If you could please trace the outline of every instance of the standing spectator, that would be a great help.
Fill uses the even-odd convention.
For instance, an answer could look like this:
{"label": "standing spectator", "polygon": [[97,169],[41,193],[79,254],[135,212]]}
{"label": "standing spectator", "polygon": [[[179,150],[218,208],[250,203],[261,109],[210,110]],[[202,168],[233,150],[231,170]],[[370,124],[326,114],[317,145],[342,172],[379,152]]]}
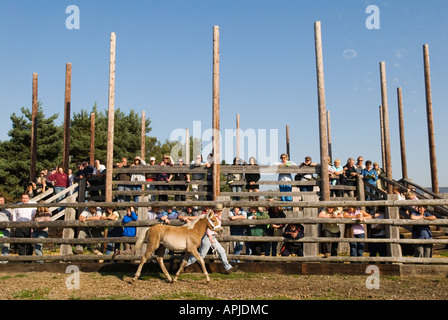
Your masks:
{"label": "standing spectator", "polygon": [[[279,166],[286,167],[294,166],[297,164],[296,163],[289,161],[289,158],[287,154],[283,153],[280,157],[281,161],[275,164]],[[278,176],[278,181],[292,181],[292,174],[290,173],[280,173]],[[278,186],[280,187],[279,188],[280,192],[292,192],[292,185],[283,184]],[[292,197],[290,196],[281,196],[281,201],[292,201]]]}
{"label": "standing spectator", "polygon": [[358,174],[361,175],[361,171],[366,168],[364,164],[363,165],[364,159],[362,156],[358,156],[357,161],[354,165],[355,168]]}
{"label": "standing spectator", "polygon": [[[36,214],[34,217],[33,221],[40,222],[51,221],[51,213],[48,207],[38,207],[37,210]],[[48,227],[43,227],[39,228],[34,228],[33,231],[33,238],[48,238]],[[43,244],[41,243],[38,243],[34,244],[34,251],[37,256],[42,256],[43,254]],[[43,261],[41,260],[37,262],[43,263]]]}
{"label": "standing spectator", "polygon": [[[146,173],[146,181],[148,182],[152,182],[157,180],[157,173],[153,172],[149,172],[151,173]],[[155,185],[150,183],[146,185],[147,190],[152,191],[156,190],[156,186]],[[149,164],[151,166],[155,166],[156,159],[154,158],[156,157],[150,157]],[[156,201],[156,195],[152,194],[149,194],[148,200],[151,201]]]}
{"label": "standing spectator", "polygon": [[[191,184],[192,190],[193,191],[198,191],[202,192],[204,190],[203,185],[200,185],[196,183],[199,182],[204,181],[205,175],[204,173],[199,173],[195,172],[191,174],[192,186]],[[190,163],[190,169],[192,169],[205,166],[205,163],[203,162],[202,155],[198,154],[195,159],[195,160]],[[195,200],[203,200],[203,196],[201,195],[196,195],[194,196]]]}
{"label": "standing spectator", "polygon": [[[100,207],[90,206],[92,207],[85,208],[79,217],[78,220],[82,222],[89,221],[93,221],[100,220],[102,215],[102,211]],[[88,237],[97,238],[102,237],[102,228],[94,227],[80,227],[78,234],[78,239],[84,239]],[[74,251],[77,254],[83,254],[83,245],[77,244]],[[96,243],[94,253],[100,254],[100,246]]]}
{"label": "standing spectator", "polygon": [[46,179],[46,174],[44,170],[43,169],[40,173],[39,177],[37,177],[36,181],[36,185],[38,193],[43,193],[47,190]]}
{"label": "standing spectator", "polygon": [[[0,222],[3,221],[9,221],[9,222],[13,220],[11,212],[7,209],[6,208],[2,208],[1,210],[0,208]],[[6,238],[10,238],[11,234],[10,233],[10,229],[8,228],[3,228],[5,229],[0,229],[0,237]],[[4,243],[2,244],[2,248],[1,255],[4,256],[8,256],[9,254],[9,245],[8,243]],[[5,198],[2,196],[0,196],[0,205],[4,205],[5,203]],[[7,263],[7,261],[0,261],[3,263]]]}
{"label": "standing spectator", "polygon": [[100,160],[96,159],[98,160],[94,160],[94,164],[93,175],[100,175],[106,170],[106,166],[100,163]]}
{"label": "standing spectator", "polygon": [[[246,185],[246,189],[250,192],[258,192],[259,190],[259,185],[256,183],[260,180],[261,176],[259,172],[255,173],[246,173],[245,175]],[[250,166],[258,166],[257,162],[255,158],[256,157],[250,157],[248,162]],[[259,196],[249,196],[249,201],[257,201],[259,200]]]}
{"label": "standing spectator", "polygon": [[[106,208],[101,217],[100,220],[118,221],[120,217],[119,213],[112,207],[106,207]],[[121,237],[123,233],[123,228],[121,227],[106,227],[104,230],[105,234],[103,235],[108,238],[119,237]],[[119,243],[107,243],[106,248],[106,249],[105,255],[110,255],[113,251],[114,253],[119,249],[120,245]]]}
{"label": "standing spectator", "polygon": [[[183,172],[181,173],[175,173],[174,176],[174,180],[176,181],[180,181],[186,183],[183,185],[175,185],[174,188],[175,191],[187,191],[188,187],[188,183],[190,183],[190,175],[187,173]],[[177,195],[176,193],[175,197],[175,201],[186,201],[186,195]],[[181,167],[185,164],[182,158],[178,158],[178,165]]]}
{"label": "standing spectator", "polygon": [[[232,192],[241,192],[242,190],[242,185],[238,184],[233,184],[236,182],[240,183],[243,179],[243,174],[237,173],[229,173],[227,176],[227,183],[231,186]],[[244,163],[237,157],[235,157],[233,161],[232,167],[233,166],[238,166]],[[242,197],[238,196],[233,196],[232,199],[234,201],[240,201]]]}
{"label": "standing spectator", "polygon": [[[206,198],[207,201],[212,201],[213,199],[212,190],[213,192],[213,175],[211,171],[208,171],[206,175],[206,179],[207,183],[206,188],[207,193]],[[213,166],[214,160],[213,155],[214,154],[210,153],[205,164],[205,165],[207,168],[211,168]]]}
{"label": "standing spectator", "polygon": [[[131,208],[127,208],[126,213],[122,220],[123,223],[126,224],[132,221],[137,221],[138,217],[133,207],[129,207]],[[125,243],[124,244],[124,249],[121,253],[125,255],[133,255],[135,251],[135,245],[136,244],[127,242]],[[123,237],[135,237],[136,235],[136,227],[124,227],[123,230]]]}
{"label": "standing spectator", "polygon": [[[249,255],[253,254],[257,255],[261,255],[265,251],[266,247],[265,243],[254,241],[246,243],[246,253]],[[261,220],[268,219],[269,215],[264,212],[260,212],[257,207],[250,207],[247,216],[248,219],[257,220]],[[250,225],[248,231],[248,235],[251,236],[261,237],[265,236],[266,229],[267,225]]]}
{"label": "standing spectator", "polygon": [[[271,224],[266,227],[266,236],[282,236],[283,232],[284,224]],[[274,219],[282,218],[286,218],[286,215],[281,207],[269,207],[268,212],[269,218]],[[267,242],[265,245],[265,256],[277,256],[278,246],[278,242]]]}
{"label": "standing spectator", "polygon": [[379,163],[378,162],[374,162],[373,165],[374,170],[376,170],[378,179],[377,178],[376,184],[377,188],[381,190],[385,191],[386,189],[385,183],[383,179],[380,178],[385,177],[386,177],[386,174],[383,169],[379,167]]}
{"label": "standing spectator", "polygon": [[[312,159],[310,156],[306,156],[305,159],[305,161],[300,164],[299,167],[299,168],[308,167],[316,167],[318,163],[314,163],[313,164]],[[301,181],[313,181],[313,174],[311,173],[304,173],[306,174],[298,175]],[[307,186],[300,186],[300,191],[305,192],[312,192],[314,187],[313,185],[309,185]]]}
{"label": "standing spectator", "polygon": [[[324,223],[322,226],[322,233],[323,237],[330,238],[339,238],[341,233],[340,232],[340,228],[338,223]],[[321,218],[334,219],[343,217],[343,214],[335,207],[329,207],[324,209],[319,213],[318,217]],[[324,257],[326,258],[330,256],[337,256],[338,246],[338,242],[329,242],[327,243],[323,243],[323,247]]]}
{"label": "standing spectator", "polygon": [[[247,212],[241,209],[241,207],[235,207],[229,211],[228,219],[229,221],[233,221],[243,219],[247,219]],[[244,226],[231,226],[230,229],[230,234],[233,235],[241,236],[245,235],[246,231],[246,230]],[[233,244],[234,254],[236,255],[240,255],[244,245],[244,242],[240,241],[234,241]]]}
{"label": "standing spectator", "polygon": [[[376,257],[378,253],[381,258],[387,256],[387,247],[386,243],[369,243],[369,255],[372,257]],[[381,239],[386,238],[385,224],[372,224],[370,230],[370,238],[377,239]],[[374,219],[385,219],[385,207],[377,207],[373,216]]]}
{"label": "standing spectator", "polygon": [[[412,239],[432,239],[432,233],[428,225],[412,225]],[[414,244],[414,257],[418,257],[431,258],[432,256],[432,252],[433,244]],[[411,212],[411,220],[427,220],[432,221],[437,220],[435,216],[426,211],[426,206],[417,206],[417,212]]]}
{"label": "standing spectator", "polygon": [[[342,216],[345,218],[350,218],[356,221],[356,223],[352,225],[346,224],[346,238],[356,238],[365,239],[365,227],[361,223],[364,221],[372,218],[371,215],[364,211],[356,208],[352,206],[349,206]],[[350,242],[350,257],[362,257],[364,250],[364,242]]]}
{"label": "standing spectator", "polygon": [[[343,185],[348,186],[356,186],[356,180],[358,175],[357,170],[354,165],[355,160],[352,158],[348,158],[346,166],[344,166],[343,171]],[[344,191],[344,196],[347,197],[352,197],[356,196],[354,190],[346,190],[348,191]]]}
{"label": "standing spectator", "polygon": [[[140,182],[146,181],[146,178],[144,173],[135,173],[131,174],[131,181],[142,181]],[[134,164],[133,162],[132,167],[135,167],[146,166],[146,162],[138,156],[137,155],[134,159]],[[142,190],[142,185],[132,185],[131,190],[134,191],[138,191]],[[138,195],[134,195],[134,202],[138,202],[139,198],[139,196]]]}
{"label": "standing spectator", "polygon": [[[57,172],[48,176],[48,180],[52,182],[53,182],[54,188],[54,194],[58,194],[65,190],[68,186],[68,177],[66,173],[65,174],[64,169],[62,166],[58,166],[57,171]],[[63,195],[58,197],[57,201],[59,202],[63,200],[64,199],[66,195]],[[60,206],[59,211],[63,210]]]}
{"label": "standing spectator", "polygon": [[[68,169],[67,175],[68,177],[68,187],[71,187],[74,183],[74,177],[72,169]],[[71,195],[75,192],[73,190],[69,192],[69,195]]]}
{"label": "standing spectator", "polygon": [[[28,221],[33,221],[34,217],[36,214],[37,208],[33,207],[25,207],[19,208],[14,209],[13,214],[13,221],[21,222]],[[33,248],[31,244],[22,243],[18,243],[16,246],[18,250],[18,255],[33,255]],[[31,228],[15,228],[15,238],[31,238]],[[23,193],[21,197],[21,202],[18,204],[34,204],[37,202],[30,201],[30,197],[27,193]]]}
{"label": "standing spectator", "polygon": [[[157,181],[165,181],[167,185],[157,185],[157,190],[163,191],[167,191],[172,189],[171,188],[168,184],[171,180],[173,176],[172,174],[166,173],[159,173],[157,179]],[[169,155],[164,155],[163,160],[160,164],[160,166],[173,166],[173,164]],[[168,195],[161,195],[163,194],[159,195],[159,201],[168,201]]]}
{"label": "standing spectator", "polygon": [[[117,176],[118,181],[126,182],[131,181],[131,177],[129,173],[119,173]],[[113,166],[117,168],[121,168],[125,169],[130,167],[130,165],[127,160],[127,158],[122,158],[121,163],[117,163]],[[129,191],[131,190],[131,186],[126,184],[122,184],[118,183],[118,191]],[[130,196],[126,195],[119,195],[118,197],[118,201],[121,202],[129,202],[130,200]]]}
{"label": "standing spectator", "polygon": [[[376,181],[378,180],[378,176],[376,171],[372,166],[372,162],[368,159],[365,163],[365,168],[361,170],[361,174],[363,177],[364,181],[371,185],[376,186]],[[375,190],[370,187],[370,186],[366,185],[366,191],[372,194],[373,195],[375,195]],[[369,195],[367,195],[366,200],[375,200]]]}
{"label": "standing spectator", "polygon": [[[331,185],[342,185],[341,177],[342,177],[344,170],[341,164],[341,163],[340,159],[335,159],[332,168],[333,177],[331,180]],[[332,191],[332,196],[336,196],[338,197],[342,196],[342,194],[340,190],[335,190],[337,191]]]}
{"label": "standing spectator", "polygon": [[[288,224],[285,228],[283,235],[283,237],[289,239],[296,240],[300,239],[304,237],[304,229],[303,225],[299,224]],[[303,256],[303,243],[299,242],[284,242],[281,251],[281,256],[288,256],[292,254],[296,254],[298,256]]]}

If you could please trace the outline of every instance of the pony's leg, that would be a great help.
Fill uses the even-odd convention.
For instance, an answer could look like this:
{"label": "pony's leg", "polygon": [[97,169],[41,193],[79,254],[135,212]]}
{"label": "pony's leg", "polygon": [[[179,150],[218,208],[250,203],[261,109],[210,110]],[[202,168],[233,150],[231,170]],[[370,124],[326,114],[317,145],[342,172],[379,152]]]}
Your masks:
{"label": "pony's leg", "polygon": [[165,247],[161,245],[158,250],[157,257],[156,259],[160,266],[163,272],[166,276],[168,280],[168,282],[170,282],[172,283],[173,281],[165,266],[163,261],[163,257],[165,252]]}
{"label": "pony's leg", "polygon": [[154,251],[156,249],[154,248],[148,244],[147,250],[146,251],[142,257],[142,259],[137,270],[137,271],[134,276],[133,281],[134,282],[137,280],[140,275],[142,269],[147,260],[151,255]]}
{"label": "pony's leg", "polygon": [[188,252],[186,252],[183,258],[183,260],[178,271],[175,276],[174,280],[172,281],[176,282],[179,276],[183,271],[185,267],[188,262],[189,256],[190,258],[190,253]]}
{"label": "pony's leg", "polygon": [[197,259],[200,264],[204,274],[206,276],[206,280],[208,284],[210,282],[210,278],[206,269],[204,259],[202,258],[197,250],[193,250],[192,253],[196,259]]}

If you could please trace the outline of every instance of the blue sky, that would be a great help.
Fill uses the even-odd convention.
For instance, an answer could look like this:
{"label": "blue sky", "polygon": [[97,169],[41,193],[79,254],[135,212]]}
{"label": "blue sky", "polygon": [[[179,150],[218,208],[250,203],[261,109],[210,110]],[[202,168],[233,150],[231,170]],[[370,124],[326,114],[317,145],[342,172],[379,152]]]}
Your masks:
{"label": "blue sky", "polygon": [[[242,130],[255,129],[278,130],[278,153],[285,152],[285,126],[290,125],[291,155],[293,161],[300,162],[308,155],[319,160],[318,112],[314,44],[314,22],[321,20],[327,109],[331,114],[333,155],[344,163],[348,157],[363,155],[366,160],[381,161],[378,107],[381,103],[379,61],[386,61],[393,173],[395,179],[401,178],[396,87],[403,87],[405,132],[409,177],[419,184],[430,187],[430,174],[423,66],[423,44],[429,44],[437,159],[440,186],[448,186],[448,151],[443,138],[447,136],[448,66],[445,55],[448,50],[447,1],[348,1],[253,0],[127,1],[25,1],[0,0],[0,109],[4,115],[0,118],[0,140],[8,139],[11,122],[9,118],[12,112],[20,113],[21,106],[31,108],[32,72],[39,73],[39,98],[47,115],[59,113],[59,124],[63,118],[65,63],[73,64],[72,93],[72,113],[90,109],[96,101],[101,110],[107,110],[110,32],[117,34],[116,94],[115,107],[124,110],[145,111],[152,122],[150,135],[165,141],[176,128],[193,128],[193,121],[201,121],[202,131],[210,127],[212,115],[212,25],[220,26],[220,90],[221,130],[234,129],[236,114],[240,114]],[[366,29],[366,7],[375,4],[380,10],[380,30]],[[66,8],[70,5],[77,5],[80,11],[80,30],[66,29]]]}

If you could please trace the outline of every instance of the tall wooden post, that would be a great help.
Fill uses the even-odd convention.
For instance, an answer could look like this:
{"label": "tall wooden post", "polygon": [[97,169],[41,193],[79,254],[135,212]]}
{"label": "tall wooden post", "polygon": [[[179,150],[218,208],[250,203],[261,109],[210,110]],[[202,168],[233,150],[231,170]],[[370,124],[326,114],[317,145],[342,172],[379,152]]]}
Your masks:
{"label": "tall wooden post", "polygon": [[424,62],[425,87],[426,97],[426,105],[427,117],[428,135],[429,145],[430,161],[432,192],[438,194],[439,192],[437,165],[436,154],[435,139],[433,119],[432,96],[431,87],[430,70],[429,53],[429,49],[428,44],[423,44]]}
{"label": "tall wooden post", "polygon": [[[392,180],[392,176],[391,153],[390,139],[389,122],[389,118],[388,107],[387,94],[386,73],[385,62],[380,62],[381,89],[382,101],[383,114],[384,126],[385,150],[385,154],[386,164],[385,169],[387,178]],[[393,191],[393,184],[388,184],[387,190],[390,195]]]}
{"label": "tall wooden post", "polygon": [[185,131],[186,136],[185,141],[185,164],[188,165],[190,164],[190,141],[189,128],[186,128],[186,133]]}
{"label": "tall wooden post", "polygon": [[236,119],[236,157],[239,158],[240,158],[240,114],[237,114]]}
{"label": "tall wooden post", "polygon": [[66,63],[65,91],[64,114],[64,127],[63,150],[63,167],[65,172],[67,173],[69,168],[70,162],[70,128],[71,106],[71,87],[72,67],[71,63]]}
{"label": "tall wooden post", "polygon": [[111,33],[110,44],[110,63],[109,86],[108,109],[108,124],[107,147],[107,156],[106,175],[105,202],[112,202],[112,192],[113,164],[114,134],[114,117],[115,113],[114,109],[115,93],[115,57],[116,41],[116,37],[115,33]]}
{"label": "tall wooden post", "polygon": [[291,158],[290,153],[290,138],[289,129],[289,125],[286,125],[286,152],[288,156],[289,160]]}
{"label": "tall wooden post", "polygon": [[91,166],[92,165],[94,165],[95,155],[95,113],[91,113],[90,120],[91,121],[90,128],[90,157],[89,157]]}
{"label": "tall wooden post", "polygon": [[324,79],[323,56],[322,50],[321,29],[321,25],[320,21],[316,21],[314,26],[315,28],[315,43],[316,65],[319,113],[319,130],[320,140],[321,178],[320,191],[321,189],[321,199],[328,202],[330,197],[328,167],[329,163],[328,160],[328,142],[327,135],[326,116],[325,93]]}
{"label": "tall wooden post", "polygon": [[142,111],[141,126],[141,156],[142,160],[145,160],[146,150],[146,143],[145,145],[146,137],[146,122],[145,111]]}
{"label": "tall wooden post", "polygon": [[38,104],[38,73],[33,73],[32,88],[32,108],[31,131],[31,146],[30,169],[30,181],[35,181],[36,177],[37,155],[37,128],[38,122],[37,124]]}
{"label": "tall wooden post", "polygon": [[219,82],[219,26],[214,26],[213,29],[213,94],[213,117],[212,121],[213,125],[213,160],[214,158],[213,167],[213,199],[215,202],[220,194],[220,152],[219,148],[220,144],[220,139],[219,132],[220,128],[219,115]]}
{"label": "tall wooden post", "polygon": [[408,179],[407,168],[406,150],[405,145],[404,123],[403,110],[402,90],[401,86],[397,88],[398,110],[399,123],[400,143],[401,156],[402,172],[402,176],[404,179]]}
{"label": "tall wooden post", "polygon": [[330,111],[325,112],[327,113],[327,128],[328,146],[328,152],[330,160],[330,161],[334,161],[332,154],[332,147],[331,130],[331,124],[330,115]]}
{"label": "tall wooden post", "polygon": [[383,110],[382,106],[379,106],[379,110],[380,126],[380,130],[381,148],[382,163],[382,167],[384,170],[386,165],[385,154],[385,148],[384,131],[384,127]]}

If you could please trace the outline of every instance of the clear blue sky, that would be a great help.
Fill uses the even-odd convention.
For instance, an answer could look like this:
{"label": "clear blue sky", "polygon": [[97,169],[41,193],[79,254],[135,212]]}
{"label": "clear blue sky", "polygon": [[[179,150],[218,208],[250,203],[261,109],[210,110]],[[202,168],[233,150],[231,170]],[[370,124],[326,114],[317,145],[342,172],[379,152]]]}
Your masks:
{"label": "clear blue sky", "polygon": [[[0,0],[0,111],[0,140],[8,139],[11,122],[9,118],[12,112],[20,113],[21,106],[31,108],[32,72],[39,73],[39,98],[47,115],[59,113],[58,124],[63,120],[65,63],[70,61],[73,66],[72,91],[72,111],[89,110],[96,101],[101,110],[107,110],[110,32],[117,34],[116,94],[115,107],[124,110],[146,111],[152,122],[152,135],[164,142],[176,128],[193,128],[193,121],[201,121],[202,130],[210,128],[212,115],[212,25],[220,26],[220,86],[221,130],[234,129],[236,114],[240,113],[242,130],[255,129],[278,130],[278,153],[285,152],[285,126],[290,126],[292,160],[300,163],[307,154],[319,161],[318,112],[314,44],[314,21],[322,21],[322,30],[327,110],[331,113],[333,155],[344,163],[348,157],[364,156],[365,160],[381,161],[378,107],[381,103],[379,61],[386,61],[393,172],[394,179],[401,178],[396,87],[403,88],[405,130],[409,177],[421,185],[430,186],[430,174],[423,66],[423,44],[429,43],[437,158],[440,187],[448,186],[448,152],[445,140],[448,135],[448,89],[448,64],[446,60],[448,41],[448,1],[359,1],[240,0],[138,1],[27,1]],[[66,8],[70,5],[78,5],[80,12],[80,30],[66,29]],[[380,10],[380,30],[366,29],[366,7],[375,4]]]}

